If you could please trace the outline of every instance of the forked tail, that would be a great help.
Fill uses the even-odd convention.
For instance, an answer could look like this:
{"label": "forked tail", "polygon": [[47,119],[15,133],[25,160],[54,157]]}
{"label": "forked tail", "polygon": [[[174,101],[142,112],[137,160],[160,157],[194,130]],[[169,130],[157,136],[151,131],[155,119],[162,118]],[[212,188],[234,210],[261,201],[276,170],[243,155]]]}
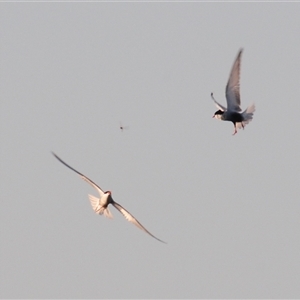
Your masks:
{"label": "forked tail", "polygon": [[240,123],[236,123],[236,127],[240,129],[245,127],[253,118],[253,114],[255,110],[255,104],[253,104],[247,108],[242,114],[243,118],[243,121]]}
{"label": "forked tail", "polygon": [[113,218],[113,217],[108,207],[103,207],[101,204],[100,199],[94,196],[89,194],[90,195],[88,195],[93,209],[95,212],[96,213],[100,215],[104,214],[104,216],[109,218]]}

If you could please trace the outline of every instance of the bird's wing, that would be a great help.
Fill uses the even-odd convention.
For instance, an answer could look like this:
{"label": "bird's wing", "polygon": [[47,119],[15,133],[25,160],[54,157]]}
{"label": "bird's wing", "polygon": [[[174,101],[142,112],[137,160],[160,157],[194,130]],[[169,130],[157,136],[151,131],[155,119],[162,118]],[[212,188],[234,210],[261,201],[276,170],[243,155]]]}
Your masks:
{"label": "bird's wing", "polygon": [[213,93],[211,93],[211,97],[215,104],[218,109],[222,111],[226,111],[226,108],[216,101],[213,95]]}
{"label": "bird's wing", "polygon": [[237,57],[233,65],[229,78],[226,88],[227,109],[233,111],[241,111],[240,104],[241,104],[240,97],[240,71],[241,57],[243,49],[242,48],[239,52]]}
{"label": "bird's wing", "polygon": [[66,163],[53,152],[51,153],[62,163],[69,168],[75,172],[84,180],[92,186],[99,192],[99,193],[101,197],[104,193],[104,191],[95,183],[90,179],[70,166]]}
{"label": "bird's wing", "polygon": [[119,204],[116,202],[114,201],[111,203],[127,220],[135,225],[142,230],[147,233],[154,238],[161,242],[165,243],[165,242],[159,239],[152,234],[145,228],[141,225],[137,219],[132,215],[124,208]]}

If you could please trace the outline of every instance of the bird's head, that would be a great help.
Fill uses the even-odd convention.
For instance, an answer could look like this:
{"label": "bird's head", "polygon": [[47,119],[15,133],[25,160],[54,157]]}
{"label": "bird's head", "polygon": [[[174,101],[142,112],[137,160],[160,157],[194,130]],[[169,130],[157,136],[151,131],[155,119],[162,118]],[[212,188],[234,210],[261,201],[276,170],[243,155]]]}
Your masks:
{"label": "bird's head", "polygon": [[224,113],[225,112],[221,110],[217,110],[219,111],[216,111],[212,117],[212,118],[221,119],[221,118]]}

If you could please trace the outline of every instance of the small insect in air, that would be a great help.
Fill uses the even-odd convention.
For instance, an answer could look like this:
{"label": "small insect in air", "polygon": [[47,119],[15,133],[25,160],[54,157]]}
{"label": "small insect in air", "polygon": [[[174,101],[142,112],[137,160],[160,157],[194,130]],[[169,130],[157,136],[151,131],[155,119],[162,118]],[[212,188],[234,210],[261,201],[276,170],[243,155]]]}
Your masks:
{"label": "small insect in air", "polygon": [[121,122],[119,124],[119,129],[123,132],[124,129],[128,129],[130,127],[128,126],[123,126]]}

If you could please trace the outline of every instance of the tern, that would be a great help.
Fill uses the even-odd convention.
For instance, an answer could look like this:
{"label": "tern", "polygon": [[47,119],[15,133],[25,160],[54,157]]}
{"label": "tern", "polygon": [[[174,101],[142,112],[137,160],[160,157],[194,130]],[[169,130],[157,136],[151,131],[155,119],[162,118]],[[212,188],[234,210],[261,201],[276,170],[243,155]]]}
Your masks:
{"label": "tern", "polygon": [[233,135],[237,134],[237,129],[244,128],[246,124],[247,124],[252,120],[255,109],[255,105],[253,104],[247,108],[243,113],[240,106],[241,105],[240,96],[240,71],[241,57],[243,50],[242,48],[238,54],[232,68],[226,88],[226,92],[227,108],[223,106],[215,100],[212,92],[211,97],[218,109],[212,117],[218,119],[225,121],[229,121],[233,122],[234,126],[234,131]]}
{"label": "tern", "polygon": [[98,191],[100,198],[98,198],[92,195],[88,195],[93,209],[96,213],[100,215],[104,214],[105,217],[111,218],[113,217],[111,213],[108,208],[109,204],[113,205],[126,219],[151,236],[161,242],[166,243],[159,239],[152,234],[131,214],[123,207],[121,205],[114,201],[111,195],[111,191],[104,192],[99,186],[90,179],[81,173],[76,170],[66,163],[53,152],[52,153],[59,161],[72,170],[78,174],[82,179],[88,183]]}

